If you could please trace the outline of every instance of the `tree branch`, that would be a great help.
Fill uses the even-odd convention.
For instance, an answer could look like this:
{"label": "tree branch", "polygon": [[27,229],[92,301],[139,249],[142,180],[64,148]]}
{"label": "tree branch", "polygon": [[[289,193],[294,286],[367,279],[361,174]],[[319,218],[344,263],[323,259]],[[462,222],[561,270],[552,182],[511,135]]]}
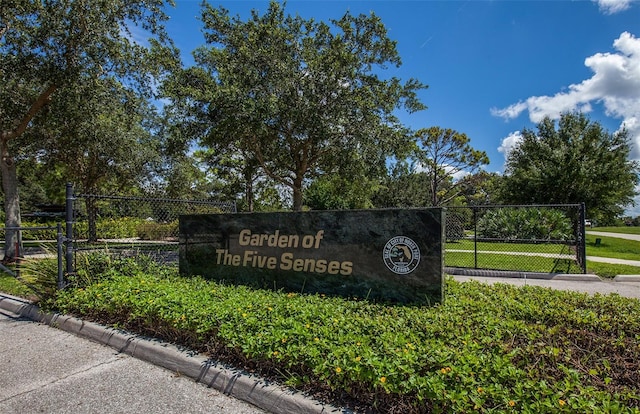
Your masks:
{"label": "tree branch", "polygon": [[16,120],[14,131],[3,132],[2,138],[5,142],[15,138],[23,134],[26,130],[29,124],[41,109],[49,103],[51,95],[58,89],[57,85],[53,84],[48,87],[48,88],[41,92],[37,99],[33,103],[21,120]]}
{"label": "tree branch", "polygon": [[251,139],[250,141],[252,145],[254,152],[253,152],[260,166],[269,177],[280,183],[289,187],[293,188],[293,183],[288,181],[283,177],[274,173],[266,164],[264,156],[262,153],[260,146],[254,136],[254,139]]}
{"label": "tree branch", "polygon": [[0,38],[2,38],[7,31],[11,28],[11,26],[8,22],[7,25],[4,27],[0,29]]}

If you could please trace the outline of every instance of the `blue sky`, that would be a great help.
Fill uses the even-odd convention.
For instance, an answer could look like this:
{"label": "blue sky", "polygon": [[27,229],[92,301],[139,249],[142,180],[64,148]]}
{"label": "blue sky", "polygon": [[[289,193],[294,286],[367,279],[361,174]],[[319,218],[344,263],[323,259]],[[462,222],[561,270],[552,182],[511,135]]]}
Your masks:
{"label": "blue sky", "polygon": [[[286,9],[288,13],[318,20],[338,19],[348,10],[353,14],[373,12],[383,20],[391,39],[395,40],[403,63],[399,69],[391,68],[387,72],[402,79],[415,78],[430,86],[419,95],[429,109],[418,113],[400,115],[404,124],[415,129],[433,126],[455,129],[468,135],[474,148],[485,151],[491,162],[485,170],[503,173],[505,156],[523,128],[532,128],[544,116],[557,117],[561,111],[583,110],[613,133],[624,124],[631,134],[634,144],[632,159],[640,160],[640,0],[562,1],[419,1],[289,0]],[[186,65],[192,64],[191,51],[204,43],[201,29],[199,0],[176,0],[177,7],[169,10],[168,31],[181,51]],[[264,13],[269,1],[235,1],[210,2],[246,19],[251,8]],[[637,206],[628,210],[628,214],[640,215],[640,197]]]}

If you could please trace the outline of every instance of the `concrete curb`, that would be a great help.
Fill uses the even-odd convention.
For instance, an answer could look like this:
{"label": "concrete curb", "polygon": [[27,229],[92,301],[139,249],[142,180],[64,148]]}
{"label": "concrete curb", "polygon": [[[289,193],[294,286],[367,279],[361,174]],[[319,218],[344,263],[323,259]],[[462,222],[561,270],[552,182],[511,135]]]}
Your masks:
{"label": "concrete curb", "polygon": [[599,276],[592,274],[558,274],[553,276],[552,280],[557,280],[580,281],[594,281],[599,282],[603,280]]}
{"label": "concrete curb", "polygon": [[445,267],[444,271],[446,274],[462,276],[500,277],[505,278],[533,279],[552,280],[590,281],[602,281],[602,279],[596,275],[592,274],[574,274],[552,273],[523,272],[511,271],[503,271],[478,269],[460,268]]}
{"label": "concrete curb", "polygon": [[276,414],[291,414],[308,413],[312,414],[339,413],[352,413],[352,411],[331,406],[311,399],[293,390],[269,383],[264,380],[241,371],[225,367],[203,355],[180,349],[173,344],[145,338],[66,315],[44,313],[34,304],[22,299],[0,293],[0,308],[25,318],[40,322],[111,347],[121,352],[191,378],[225,394],[250,403],[266,411]]}
{"label": "concrete curb", "polygon": [[613,280],[613,281],[618,282],[640,282],[640,275],[617,275]]}

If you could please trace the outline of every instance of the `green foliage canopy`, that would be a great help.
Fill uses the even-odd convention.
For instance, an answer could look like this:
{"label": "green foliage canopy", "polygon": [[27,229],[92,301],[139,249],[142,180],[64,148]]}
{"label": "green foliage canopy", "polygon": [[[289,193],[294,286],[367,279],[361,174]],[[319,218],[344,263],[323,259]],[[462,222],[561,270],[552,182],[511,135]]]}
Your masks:
{"label": "green foliage canopy", "polygon": [[305,206],[315,210],[361,209],[371,208],[374,207],[371,199],[379,189],[379,185],[377,179],[372,179],[364,175],[358,176],[350,176],[344,177],[337,174],[333,174],[316,178],[306,189],[304,195]]}
{"label": "green foliage canopy", "polygon": [[[22,152],[37,150],[36,142],[38,129],[48,123],[46,108],[60,104],[58,93],[65,88],[73,88],[89,79],[115,78],[130,89],[150,97],[153,91],[153,79],[161,74],[166,66],[174,64],[177,53],[172,47],[161,23],[167,19],[163,9],[166,4],[173,5],[172,0],[116,0],[112,1],[66,0],[33,1],[27,0],[4,0],[0,9],[0,112],[0,168],[5,202],[6,226],[20,226],[20,215],[16,155]],[[16,257],[14,247],[19,240],[16,232],[7,232],[5,243],[5,259]]]}
{"label": "green foliage canopy", "polygon": [[[416,154],[416,158],[423,166],[429,178],[431,201],[431,206],[437,206],[446,205],[453,201],[461,192],[459,181],[454,183],[450,182],[452,177],[461,172],[473,173],[477,171],[484,165],[489,164],[489,159],[484,151],[475,150],[470,144],[470,140],[467,135],[454,130],[437,127],[432,127],[419,130],[415,133],[420,149]],[[448,182],[451,185],[445,186]]]}
{"label": "green foliage canopy", "polygon": [[629,160],[630,142],[627,130],[609,133],[597,122],[590,121],[583,113],[563,113],[557,124],[547,117],[537,125],[537,131],[526,129],[522,130],[522,140],[510,153],[506,162],[505,175],[501,189],[502,202],[516,204],[556,204],[585,203],[589,217],[603,224],[612,221],[623,213],[625,206],[632,204],[636,186],[639,182],[640,167],[638,163]]}
{"label": "green foliage canopy", "polygon": [[388,174],[382,182],[381,189],[374,195],[373,202],[377,208],[400,208],[423,207],[427,206],[430,199],[430,187],[429,178],[424,171],[418,171],[415,163],[408,160],[404,160],[396,162],[392,165]]}
{"label": "green foliage canopy", "polygon": [[304,180],[327,173],[375,167],[382,171],[389,154],[408,148],[410,138],[393,113],[400,107],[412,112],[426,108],[417,99],[417,92],[426,87],[413,78],[404,83],[394,77],[383,79],[378,74],[389,65],[399,66],[401,61],[396,49],[396,43],[388,38],[384,25],[375,14],[354,16],[347,12],[341,19],[331,21],[332,25],[285,14],[283,5],[272,0],[264,16],[254,10],[247,21],[229,15],[227,10],[204,4],[202,17],[207,45],[194,52],[196,66],[181,73],[164,90],[176,101],[188,101],[190,106],[182,112],[200,126],[202,144],[217,148],[232,147],[252,155],[269,177],[292,190],[294,211],[302,208]]}
{"label": "green foliage canopy", "polygon": [[573,226],[570,218],[565,215],[561,210],[534,208],[502,208],[504,209],[488,210],[478,221],[478,235],[482,238],[509,240],[563,240],[572,240],[573,236]]}

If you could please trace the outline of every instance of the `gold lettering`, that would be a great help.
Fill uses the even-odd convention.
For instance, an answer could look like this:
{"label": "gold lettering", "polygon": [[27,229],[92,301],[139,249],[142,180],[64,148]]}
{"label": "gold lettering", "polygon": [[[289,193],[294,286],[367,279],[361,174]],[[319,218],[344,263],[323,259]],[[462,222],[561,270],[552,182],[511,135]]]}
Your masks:
{"label": "gold lettering", "polygon": [[227,251],[228,250],[222,249],[216,249],[216,264],[218,264],[218,265],[222,263],[222,260],[224,255]]}
{"label": "gold lettering", "polygon": [[303,271],[304,269],[304,260],[302,259],[295,259],[293,265],[293,270],[296,271]]}
{"label": "gold lettering", "polygon": [[252,251],[248,250],[244,252],[244,255],[243,266],[246,266],[245,267],[249,265],[252,259],[252,256],[256,253],[258,252],[254,251]]}
{"label": "gold lettering", "polygon": [[248,246],[250,241],[251,231],[247,229],[243,229],[239,234],[239,245],[242,246]]}
{"label": "gold lettering", "polygon": [[336,261],[331,261],[328,266],[327,273],[332,274],[338,274],[339,272],[340,266],[340,262]]}
{"label": "gold lettering", "polygon": [[302,247],[305,248],[311,248],[313,245],[314,241],[314,237],[310,235],[305,235],[302,240]]}
{"label": "gold lettering", "polygon": [[[252,234],[251,230],[247,229],[242,229],[239,234],[239,245],[241,246],[264,247],[262,246],[285,248],[298,248],[300,241],[300,235],[288,235],[280,234],[280,230],[276,230],[273,234],[266,233],[258,234]],[[308,235],[304,236],[303,241],[305,248],[311,248],[315,239],[315,244],[318,245],[324,231],[320,231],[316,236]]]}
{"label": "gold lettering", "polygon": [[277,242],[279,235],[279,230],[276,230],[274,234],[269,235],[267,241],[267,246],[272,247],[276,247],[278,243]]}
{"label": "gold lettering", "polygon": [[345,276],[350,275],[352,274],[353,268],[353,263],[349,261],[346,261],[341,263],[340,272],[340,274]]}
{"label": "gold lettering", "polygon": [[297,248],[298,248],[299,244],[299,236],[297,235],[291,235],[287,237],[289,238],[288,243],[286,247]]}
{"label": "gold lettering", "polygon": [[304,260],[304,266],[303,270],[306,272],[317,272],[316,267],[316,261],[317,260],[308,258]]}
{"label": "gold lettering", "polygon": [[283,270],[291,270],[292,268],[293,262],[292,264],[293,254],[291,253],[283,253],[281,256],[280,265],[280,269]]}
{"label": "gold lettering", "polygon": [[216,249],[216,263],[228,266],[239,266],[241,261],[241,255],[235,255],[231,254],[225,249]]}
{"label": "gold lettering", "polygon": [[315,272],[320,273],[325,273],[327,270],[327,261],[323,259],[320,259],[316,261],[315,266]]}

